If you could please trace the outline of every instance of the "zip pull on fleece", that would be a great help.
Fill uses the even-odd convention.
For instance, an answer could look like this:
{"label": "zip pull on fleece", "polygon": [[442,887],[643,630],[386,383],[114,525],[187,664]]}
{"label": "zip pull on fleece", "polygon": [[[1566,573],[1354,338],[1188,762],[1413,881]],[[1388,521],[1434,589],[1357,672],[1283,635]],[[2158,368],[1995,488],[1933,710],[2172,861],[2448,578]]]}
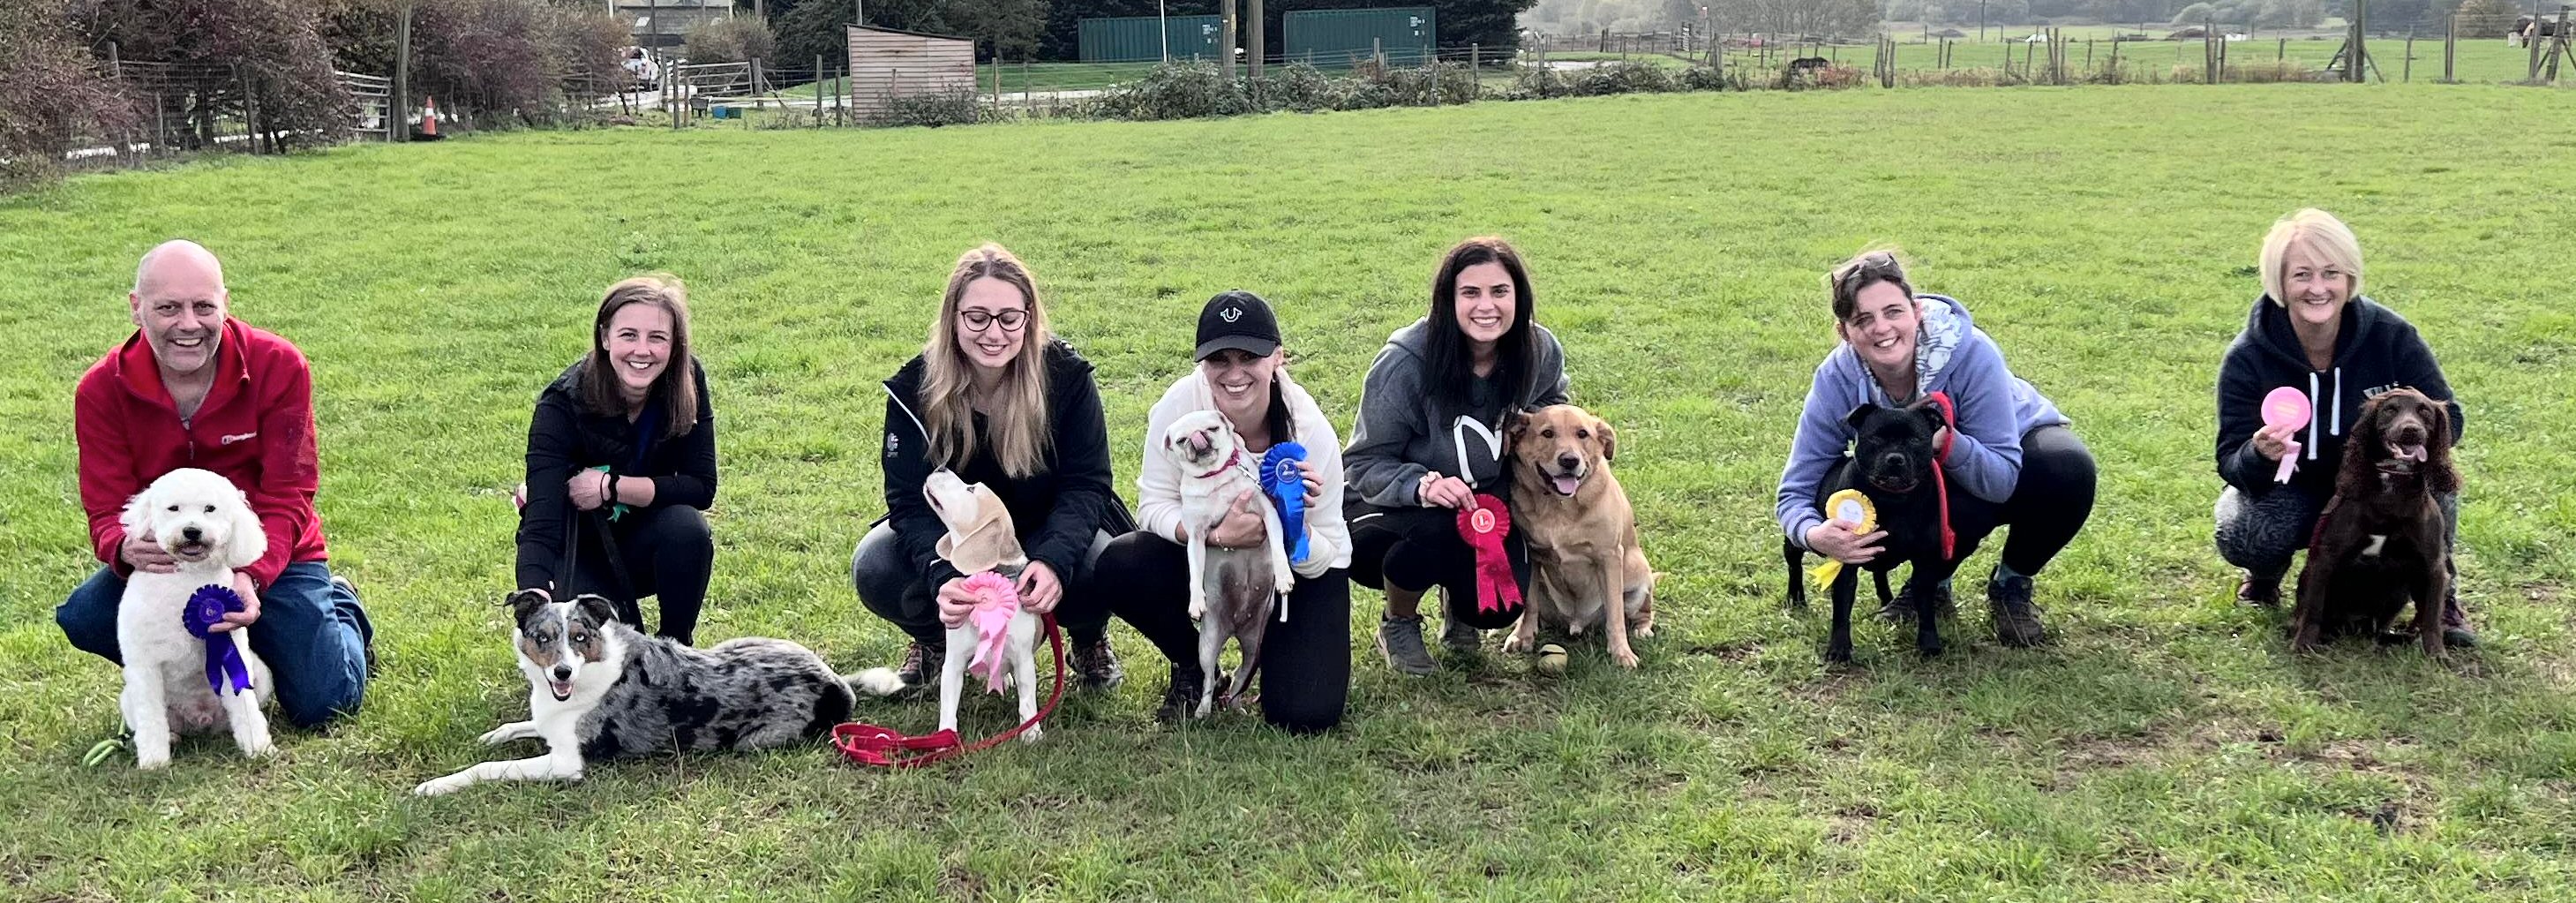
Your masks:
{"label": "zip pull on fleece", "polygon": [[2305,448],[2305,457],[2312,462],[2317,459],[2319,416],[2318,398],[2320,391],[2320,384],[2316,373],[2311,372],[2309,377],[2310,423],[2308,429],[2308,441]]}

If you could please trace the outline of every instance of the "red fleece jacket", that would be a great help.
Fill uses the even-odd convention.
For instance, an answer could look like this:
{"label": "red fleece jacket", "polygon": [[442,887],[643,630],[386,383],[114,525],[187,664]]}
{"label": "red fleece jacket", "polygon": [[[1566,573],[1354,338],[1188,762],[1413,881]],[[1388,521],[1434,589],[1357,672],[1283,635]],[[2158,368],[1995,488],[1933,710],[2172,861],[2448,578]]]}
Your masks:
{"label": "red fleece jacket", "polygon": [[119,518],[127,501],[158,477],[182,466],[206,469],[226,477],[245,493],[268,538],[268,552],[245,571],[263,591],[289,563],[328,560],[321,523],[314,504],[319,482],[310,368],[300,351],[284,338],[227,318],[214,365],[218,376],[193,419],[182,422],[171,393],[163,386],[153,352],[139,331],[83,374],[74,396],[79,485],[96,556],[122,576],[131,570],[118,553],[126,535]]}

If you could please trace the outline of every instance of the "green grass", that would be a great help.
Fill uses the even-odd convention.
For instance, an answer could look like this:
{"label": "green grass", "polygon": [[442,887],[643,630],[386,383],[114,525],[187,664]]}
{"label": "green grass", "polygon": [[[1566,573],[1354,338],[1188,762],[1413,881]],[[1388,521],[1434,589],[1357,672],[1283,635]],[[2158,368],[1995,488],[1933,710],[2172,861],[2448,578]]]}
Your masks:
{"label": "green grass", "polygon": [[[477,138],[96,176],[0,204],[0,326],[17,339],[0,372],[0,716],[0,899],[264,899],[2565,900],[2576,885],[2576,654],[2567,606],[2576,504],[2564,490],[2576,322],[2549,286],[2565,255],[2563,210],[2527,190],[2530,161],[2576,148],[2576,92],[2423,86],[1693,94],[1154,124],[1067,123],[873,132],[598,131]],[[1587,643],[1562,681],[1497,656],[1423,680],[1397,680],[1358,641],[1350,723],[1329,737],[1290,739],[1236,716],[1173,732],[1149,725],[1162,664],[1122,627],[1129,688],[1069,703],[1044,741],[924,772],[860,771],[818,749],[602,764],[579,786],[489,786],[426,802],[406,789],[486,756],[475,734],[525,711],[496,599],[507,586],[521,439],[534,393],[577,353],[600,287],[641,269],[686,277],[724,431],[715,595],[700,636],[786,635],[851,669],[893,658],[900,640],[855,604],[845,556],[878,510],[879,381],[916,349],[950,261],[978,240],[1002,239],[1036,266],[1060,330],[1096,360],[1126,485],[1149,403],[1184,369],[1197,303],[1238,285],[1276,300],[1303,380],[1344,424],[1381,338],[1419,314],[1431,264],[1459,236],[1511,235],[1534,266],[1539,311],[1567,344],[1576,398],[1613,420],[1664,598],[1642,671],[1619,674]],[[333,562],[366,588],[386,660],[364,714],[325,734],[285,731],[281,760],[244,764],[217,742],[191,743],[166,773],[77,764],[115,725],[115,670],[64,645],[48,613],[91,566],[76,501],[69,393],[82,369],[130,331],[121,299],[139,252],[169,235],[198,237],[227,258],[237,313],[298,340],[314,362]],[[1858,669],[1822,670],[1823,617],[1784,615],[1769,497],[1811,367],[1832,341],[1818,274],[1871,241],[1905,244],[1924,288],[1964,297],[2016,366],[2070,413],[2104,466],[2099,513],[2039,585],[2058,646],[1997,648],[1970,583],[1949,656],[1920,662],[1897,630],[1863,627]],[[2276,618],[2231,606],[2232,575],[2209,548],[2211,373],[2254,291],[2254,247],[2275,216],[2314,203],[2344,214],[2365,239],[2371,291],[2422,326],[2468,406],[2462,584],[2487,644],[2445,665],[2372,649],[2285,656]],[[927,702],[866,707],[868,719],[926,730]],[[977,697],[969,729],[1000,729],[1008,705]]]}

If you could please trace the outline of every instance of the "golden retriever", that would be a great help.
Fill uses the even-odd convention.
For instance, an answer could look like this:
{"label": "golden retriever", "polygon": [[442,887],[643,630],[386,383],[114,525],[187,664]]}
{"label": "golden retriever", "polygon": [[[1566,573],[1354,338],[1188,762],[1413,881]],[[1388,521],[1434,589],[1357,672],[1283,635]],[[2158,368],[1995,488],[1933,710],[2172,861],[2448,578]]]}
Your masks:
{"label": "golden retriever", "polygon": [[1541,620],[1576,637],[1597,625],[1602,626],[1610,656],[1622,667],[1633,668],[1639,663],[1629,639],[1651,636],[1653,625],[1652,588],[1654,577],[1640,546],[1632,504],[1608,469],[1616,448],[1614,431],[1604,420],[1575,405],[1555,405],[1516,415],[1507,429],[1511,474],[1513,527],[1522,532],[1532,565],[1527,607],[1504,646],[1505,651],[1534,649]]}

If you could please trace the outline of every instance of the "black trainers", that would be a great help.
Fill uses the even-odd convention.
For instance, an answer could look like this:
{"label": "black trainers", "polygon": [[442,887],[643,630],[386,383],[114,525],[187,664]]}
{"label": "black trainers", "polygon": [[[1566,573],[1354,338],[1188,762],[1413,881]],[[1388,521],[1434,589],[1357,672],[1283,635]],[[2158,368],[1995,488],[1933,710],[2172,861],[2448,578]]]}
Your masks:
{"label": "black trainers", "polygon": [[1155,721],[1164,724],[1175,724],[1187,718],[1204,690],[1204,673],[1199,666],[1194,664],[1174,664],[1170,670],[1170,678],[1163,699],[1153,715]]}
{"label": "black trainers", "polygon": [[2047,638],[2039,617],[2039,610],[2032,600],[2033,583],[2029,577],[2017,575],[2009,578],[1990,579],[1988,590],[1990,614],[1997,639],[2007,646],[2028,647],[2045,643]]}
{"label": "black trainers", "polygon": [[1076,643],[1072,653],[1071,667],[1079,679],[1078,685],[1083,691],[1104,692],[1114,690],[1123,683],[1123,670],[1115,655],[1105,631],[1098,639],[1085,643]]}
{"label": "black trainers", "polygon": [[[1910,580],[1896,595],[1879,609],[1878,615],[1883,620],[1899,623],[1913,623],[1919,610],[1916,600],[1917,586]],[[1934,601],[1938,615],[1944,618],[1954,617],[1956,613],[1955,602],[1949,581],[1945,580],[1933,587]]]}
{"label": "black trainers", "polygon": [[908,695],[935,684],[946,655],[944,644],[925,643],[917,640],[909,645],[902,661],[895,671],[904,688],[896,695]]}
{"label": "black trainers", "polygon": [[1480,654],[1482,647],[1481,631],[1453,616],[1445,615],[1440,640],[1446,650],[1455,655],[1471,655]]}
{"label": "black trainers", "polygon": [[[371,632],[362,637],[363,647],[364,673],[371,678],[380,671],[380,663]],[[363,601],[353,583],[341,575],[335,574],[330,578],[330,584],[360,602],[360,607],[363,608]]]}
{"label": "black trainers", "polygon": [[2447,602],[2442,619],[2442,630],[2444,641],[2448,646],[2464,648],[2475,648],[2478,643],[2478,636],[2469,626],[2466,620],[2464,610],[2454,598]]}
{"label": "black trainers", "polygon": [[1403,619],[1382,615],[1377,635],[1378,649],[1393,669],[1401,673],[1418,676],[1430,675],[1437,671],[1437,666],[1423,643],[1421,615]]}
{"label": "black trainers", "polygon": [[2278,607],[2280,600],[2280,576],[2266,579],[2246,571],[2236,592],[2236,601],[2240,606],[2269,609]]}

